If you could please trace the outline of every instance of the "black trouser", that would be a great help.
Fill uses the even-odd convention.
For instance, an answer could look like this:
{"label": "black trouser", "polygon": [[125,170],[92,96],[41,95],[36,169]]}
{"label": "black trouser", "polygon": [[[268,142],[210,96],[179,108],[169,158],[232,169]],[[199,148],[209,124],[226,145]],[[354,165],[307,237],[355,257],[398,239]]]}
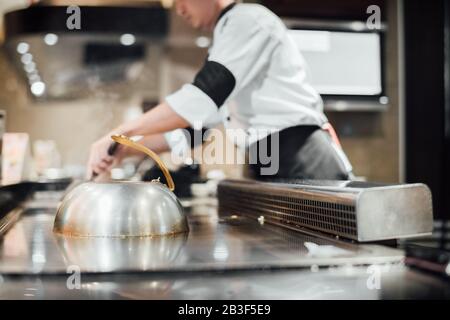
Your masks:
{"label": "black trouser", "polygon": [[[263,168],[268,167],[267,163],[255,160],[249,163],[258,162],[255,164],[250,164],[250,173],[255,179],[262,180],[293,179],[309,179],[332,180],[349,180],[349,175],[343,161],[336,151],[333,146],[331,137],[328,133],[317,126],[298,126],[279,131],[279,169],[277,173],[273,175],[267,175],[261,174]],[[254,155],[258,154],[257,148],[268,146],[270,158],[275,159],[276,148],[271,144],[277,140],[271,135],[255,143],[249,147],[249,153]]]}

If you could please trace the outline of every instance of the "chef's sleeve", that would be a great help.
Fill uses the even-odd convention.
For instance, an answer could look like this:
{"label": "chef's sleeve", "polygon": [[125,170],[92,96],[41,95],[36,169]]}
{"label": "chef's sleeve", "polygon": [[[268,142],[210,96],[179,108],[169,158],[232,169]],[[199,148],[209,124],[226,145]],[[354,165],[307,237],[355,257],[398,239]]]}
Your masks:
{"label": "chef's sleeve", "polygon": [[167,143],[171,150],[178,150],[180,153],[185,152],[198,146],[204,143],[208,135],[208,130],[215,127],[222,122],[222,118],[219,112],[215,112],[212,116],[206,119],[206,126],[193,126],[183,129],[178,129],[165,133],[164,137]]}
{"label": "chef's sleeve", "polygon": [[176,113],[187,121],[192,128],[199,129],[208,125],[211,118],[218,113],[218,109],[213,100],[206,94],[193,84],[186,84],[179,90],[173,94],[166,97],[166,102]]}
{"label": "chef's sleeve", "polygon": [[189,142],[186,137],[183,131],[183,129],[177,129],[172,131],[164,133],[164,137],[169,147],[172,151],[175,150],[179,150],[179,153],[184,153],[191,149],[189,147]]}
{"label": "chef's sleeve", "polygon": [[196,76],[193,83],[185,85],[178,91],[166,98],[166,102],[171,106],[171,108],[195,128],[208,126],[208,122],[225,102],[260,75],[261,71],[270,63],[271,56],[278,42],[272,35],[270,26],[264,26],[249,17],[244,16],[231,19],[217,30],[214,36],[214,44],[210,51],[209,56],[204,66]]}
{"label": "chef's sleeve", "polygon": [[199,78],[203,78],[203,81],[197,81],[202,91],[209,92],[213,100],[216,100],[217,104],[221,105],[255,80],[264,78],[270,64],[274,50],[280,42],[277,35],[274,34],[277,29],[266,21],[259,21],[252,17],[243,15],[230,17],[217,33],[215,37],[216,42],[212,48],[204,69],[200,73]]}

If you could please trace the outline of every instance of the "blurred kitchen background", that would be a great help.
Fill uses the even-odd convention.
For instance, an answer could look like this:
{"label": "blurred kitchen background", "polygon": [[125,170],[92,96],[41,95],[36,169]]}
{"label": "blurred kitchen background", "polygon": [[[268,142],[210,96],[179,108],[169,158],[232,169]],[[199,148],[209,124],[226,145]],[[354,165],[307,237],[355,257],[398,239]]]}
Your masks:
{"label": "blurred kitchen background", "polygon": [[[72,175],[80,175],[86,162],[90,144],[118,124],[141,113],[187,82],[191,82],[204,61],[211,38],[209,34],[191,30],[171,10],[172,1],[60,1],[0,0],[1,37],[0,64],[0,127],[6,132],[21,132],[29,134],[36,161],[40,152],[47,154],[54,152],[52,167],[57,167]],[[310,67],[314,84],[323,95],[327,115],[335,127],[359,179],[389,183],[406,182],[425,182],[432,188],[438,217],[447,208],[448,156],[448,131],[449,77],[448,56],[449,28],[442,12],[448,9],[448,1],[392,0],[264,0],[243,2],[260,2],[282,17],[298,42]],[[82,30],[68,31],[64,23],[69,15],[65,11],[68,5],[81,5]],[[242,177],[243,168],[239,166],[219,167],[227,177]],[[373,31],[366,22],[379,9],[380,24]],[[201,166],[202,175],[218,167]]]}

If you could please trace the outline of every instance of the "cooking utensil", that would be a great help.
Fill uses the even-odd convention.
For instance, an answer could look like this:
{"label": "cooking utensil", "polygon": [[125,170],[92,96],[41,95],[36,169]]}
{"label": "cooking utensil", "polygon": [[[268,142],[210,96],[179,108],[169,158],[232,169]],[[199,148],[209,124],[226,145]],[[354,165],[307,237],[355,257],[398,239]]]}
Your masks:
{"label": "cooking utensil", "polygon": [[[107,154],[110,156],[114,156],[120,145],[119,143],[115,142],[113,142],[108,149]],[[90,180],[93,181],[98,175],[98,173],[94,172],[92,172],[92,175]]]}
{"label": "cooking utensil", "polygon": [[175,185],[169,171],[161,160],[154,152],[124,136],[113,136],[112,139],[119,144],[128,146],[145,153],[156,162],[165,176],[168,186],[161,184],[158,179],[150,182],[111,182],[107,183],[89,182],[79,185],[64,197],[58,209],[54,224],[54,232],[65,236],[82,237],[137,237],[158,236],[188,232],[187,219],[180,203],[173,192]]}
{"label": "cooking utensil", "polygon": [[[63,197],[63,198],[74,189],[81,184],[86,182],[87,180],[81,179],[75,179],[69,184],[65,190]],[[113,142],[109,147],[107,152],[109,156],[114,156],[120,145],[119,143]],[[95,181],[95,180],[98,176],[97,172],[92,172],[91,178],[88,181]]]}

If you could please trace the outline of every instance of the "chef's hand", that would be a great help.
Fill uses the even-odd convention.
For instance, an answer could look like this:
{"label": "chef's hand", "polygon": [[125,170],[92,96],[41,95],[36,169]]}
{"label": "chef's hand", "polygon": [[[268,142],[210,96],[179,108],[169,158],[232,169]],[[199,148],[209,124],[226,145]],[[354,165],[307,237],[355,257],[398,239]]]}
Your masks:
{"label": "chef's hand", "polygon": [[[112,132],[96,142],[92,145],[87,168],[86,177],[87,179],[91,179],[94,172],[98,175],[101,176],[110,171],[114,167],[120,164],[124,158],[133,157],[144,159],[146,155],[140,151],[134,149],[123,145],[118,145],[114,150],[114,154],[112,155],[108,154],[109,149],[114,142],[111,138]],[[156,134],[143,137],[138,142],[157,153],[165,152],[171,150],[163,134]],[[95,180],[100,181],[107,177],[99,177]]]}
{"label": "chef's hand", "polygon": [[108,151],[111,145],[114,143],[112,139],[110,133],[92,144],[91,148],[87,167],[86,178],[88,179],[92,179],[94,175],[101,175],[105,173],[110,171],[113,166],[117,164],[120,159],[120,151],[121,147],[119,146],[114,156],[109,155]]}

